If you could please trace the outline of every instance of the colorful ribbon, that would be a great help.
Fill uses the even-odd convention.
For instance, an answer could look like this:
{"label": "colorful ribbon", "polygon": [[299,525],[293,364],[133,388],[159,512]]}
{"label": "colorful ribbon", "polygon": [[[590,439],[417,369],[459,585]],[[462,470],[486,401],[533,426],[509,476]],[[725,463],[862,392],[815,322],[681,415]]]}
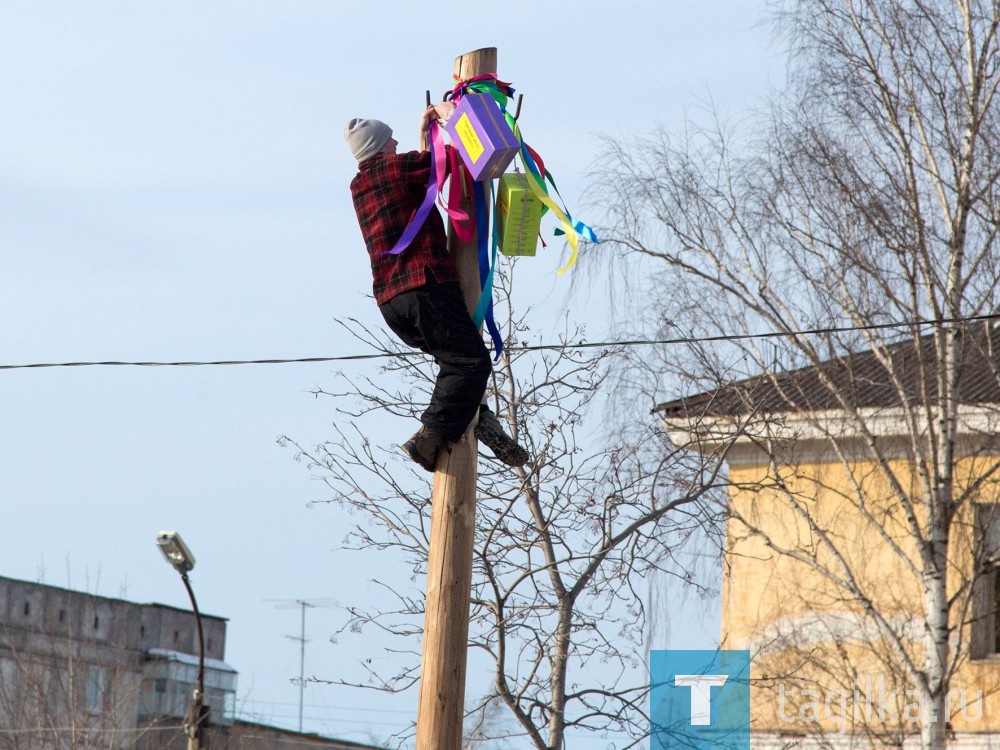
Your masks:
{"label": "colorful ribbon", "polygon": [[430,123],[429,134],[431,161],[431,168],[425,195],[421,203],[392,249],[386,251],[387,256],[401,254],[411,243],[423,225],[436,200],[449,217],[459,238],[464,242],[472,239],[472,223],[466,211],[451,207],[459,204],[461,186],[457,180],[453,180],[448,204],[443,201],[443,186],[449,171],[449,158],[451,162],[451,174],[457,174],[456,166],[458,157],[454,150],[446,148],[439,124],[436,120]]}
{"label": "colorful ribbon", "polygon": [[[490,234],[488,224],[487,204],[485,197],[485,185],[477,180],[473,185],[473,191],[477,228],[477,250],[479,265],[481,292],[479,300],[473,314],[473,321],[477,327],[484,322],[493,342],[495,357],[494,361],[498,361],[503,351],[503,340],[494,319],[492,289],[497,256],[497,231],[495,221],[493,227],[493,242],[489,240]],[[493,248],[492,261],[490,257],[490,244]]]}
{"label": "colorful ribbon", "polygon": [[437,121],[432,121],[429,128],[431,163],[430,175],[425,195],[420,206],[411,218],[399,239],[390,250],[386,251],[386,255],[396,255],[402,253],[411,243],[423,225],[433,206],[438,193],[439,180],[444,179],[438,175],[444,173],[444,149],[440,146],[443,142]]}
{"label": "colorful ribbon", "polygon": [[[509,97],[514,93],[515,89],[508,83],[499,81],[495,74],[485,74],[462,80],[454,75],[455,85],[446,98],[457,102],[465,94],[470,92],[488,94],[494,98],[506,115],[506,105]],[[508,122],[512,124],[513,118],[508,116]]]}
{"label": "colorful ribbon", "polygon": [[439,193],[439,202],[451,218],[454,231],[459,240],[463,242],[468,242],[472,240],[474,227],[472,220],[465,211],[449,208],[461,204],[463,187],[467,190],[472,181],[467,179],[463,182],[460,177],[463,173],[459,168],[461,157],[455,148],[447,148],[448,168],[451,175],[448,205],[444,205]]}
{"label": "colorful ribbon", "polygon": [[[472,318],[477,327],[485,323],[492,340],[497,361],[503,352],[503,341],[494,319],[492,291],[499,243],[497,226],[494,220],[492,236],[487,223],[487,208],[484,184],[459,176],[464,173],[457,169],[458,155],[454,148],[446,148],[437,121],[432,121],[429,130],[432,165],[426,195],[398,241],[388,254],[398,254],[406,249],[421,228],[436,200],[449,217],[459,241],[470,242],[475,229],[480,274],[481,294]],[[446,98],[456,102],[464,95],[471,92],[491,95],[497,103],[520,146],[519,153],[526,174],[527,184],[542,204],[542,214],[550,210],[562,225],[553,233],[566,236],[571,248],[570,259],[556,273],[560,276],[576,263],[579,250],[579,237],[596,244],[600,241],[590,226],[573,218],[564,205],[557,204],[549,195],[546,180],[563,202],[554,180],[540,157],[522,138],[518,124],[507,110],[507,103],[514,90],[510,84],[498,80],[495,74],[485,74],[464,80],[458,79]],[[466,212],[452,206],[459,205],[463,189],[472,189],[476,218],[475,225]],[[451,177],[448,203],[443,200],[443,186],[449,170]]]}
{"label": "colorful ribbon", "polygon": [[527,181],[529,186],[545,207],[552,211],[562,225],[562,229],[555,232],[566,235],[571,247],[571,255],[565,266],[557,271],[557,275],[561,275],[574,265],[577,259],[579,247],[578,236],[595,243],[599,241],[592,228],[582,222],[574,220],[567,210],[561,208],[551,199],[545,187],[544,171],[539,168],[534,159],[530,148],[522,141],[520,155],[527,174]]}
{"label": "colorful ribbon", "polygon": [[561,275],[574,265],[578,256],[580,236],[590,242],[599,243],[598,237],[590,226],[573,218],[564,204],[560,207],[549,195],[546,185],[546,178],[550,182],[562,201],[561,196],[550,173],[546,170],[540,157],[523,139],[519,127],[513,117],[507,110],[508,99],[515,91],[509,83],[499,81],[494,74],[485,74],[462,81],[456,78],[456,83],[449,97],[455,101],[468,92],[490,94],[498,104],[520,145],[520,155],[525,171],[528,175],[528,185],[543,204],[542,213],[551,210],[561,224],[561,229],[555,229],[555,235],[566,235],[571,247],[571,256],[567,262],[556,274]]}

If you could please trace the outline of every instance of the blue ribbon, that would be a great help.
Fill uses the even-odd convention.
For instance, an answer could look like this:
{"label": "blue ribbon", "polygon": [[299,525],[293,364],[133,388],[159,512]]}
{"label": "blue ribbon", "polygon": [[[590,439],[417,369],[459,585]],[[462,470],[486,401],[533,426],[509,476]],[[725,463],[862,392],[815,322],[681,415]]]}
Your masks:
{"label": "blue ribbon", "polygon": [[[495,220],[493,228],[493,243],[490,242],[485,187],[482,182],[473,182],[473,192],[477,226],[477,239],[480,279],[482,288],[482,292],[473,315],[473,321],[477,327],[484,322],[492,340],[495,352],[494,361],[498,361],[503,351],[503,341],[494,319],[492,294],[494,270],[496,265],[497,232]],[[493,244],[493,253],[492,264],[490,258],[490,244]]]}

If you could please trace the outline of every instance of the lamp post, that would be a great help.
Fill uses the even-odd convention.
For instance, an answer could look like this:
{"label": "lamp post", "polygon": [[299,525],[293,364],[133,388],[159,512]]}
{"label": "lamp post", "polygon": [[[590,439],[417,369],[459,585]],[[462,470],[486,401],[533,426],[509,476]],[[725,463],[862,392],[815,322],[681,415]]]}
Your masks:
{"label": "lamp post", "polygon": [[195,686],[192,693],[191,701],[184,719],[183,727],[188,739],[188,750],[203,750],[204,728],[208,726],[210,715],[210,707],[204,704],[204,639],[202,623],[195,596],[187,574],[192,570],[195,564],[195,558],[178,533],[174,531],[161,531],[157,537],[157,544],[165,558],[180,575],[189,596],[195,617],[199,651],[198,671]]}

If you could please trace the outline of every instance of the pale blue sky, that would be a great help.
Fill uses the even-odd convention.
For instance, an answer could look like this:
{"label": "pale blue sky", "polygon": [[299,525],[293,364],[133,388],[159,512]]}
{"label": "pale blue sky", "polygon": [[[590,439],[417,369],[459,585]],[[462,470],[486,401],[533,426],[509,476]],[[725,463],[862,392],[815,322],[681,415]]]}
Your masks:
{"label": "pale blue sky", "polygon": [[[340,130],[350,116],[376,117],[392,124],[402,148],[413,147],[425,88],[437,95],[450,87],[454,56],[486,45],[499,47],[499,74],[525,96],[520,124],[526,138],[544,157],[572,211],[579,202],[602,135],[640,135],[660,124],[675,128],[709,96],[735,117],[782,81],[781,57],[759,21],[758,0],[622,0],[614,3],[512,2],[490,6],[458,2],[412,3],[275,0],[137,2],[133,0],[0,0],[0,365],[91,360],[145,361],[289,358],[359,353],[332,320],[350,316],[377,324],[367,263],[347,188],[355,167]],[[240,671],[241,708],[261,721],[296,726],[298,665],[298,611],[276,608],[273,599],[354,599],[369,595],[364,576],[338,574],[351,560],[331,551],[343,535],[346,520],[329,507],[306,507],[324,492],[274,439],[284,433],[310,444],[331,436],[332,404],[311,397],[313,386],[330,384],[336,364],[229,367],[0,370],[0,485],[5,513],[0,575],[95,591],[104,595],[187,606],[185,590],[154,547],[155,534],[165,527],[179,530],[199,558],[192,579],[203,610],[230,618],[228,661]],[[404,725],[409,707],[311,686],[306,692],[306,729],[358,740]],[[552,241],[521,290],[525,304],[546,301],[535,329],[545,332],[546,315],[573,304],[568,277],[556,278],[562,243]],[[338,616],[332,609],[309,611],[307,673],[330,676],[353,657],[326,642]],[[590,297],[591,338],[607,333],[599,293]],[[414,425],[388,419],[383,442],[404,440]],[[365,362],[344,366],[359,374],[377,365]]]}

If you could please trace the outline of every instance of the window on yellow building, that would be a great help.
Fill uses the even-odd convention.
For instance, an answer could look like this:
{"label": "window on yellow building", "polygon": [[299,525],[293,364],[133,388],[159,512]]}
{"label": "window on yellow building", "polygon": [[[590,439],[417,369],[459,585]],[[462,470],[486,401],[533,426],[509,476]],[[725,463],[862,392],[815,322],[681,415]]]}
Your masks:
{"label": "window on yellow building", "polygon": [[972,628],[970,650],[972,659],[982,659],[1000,655],[1000,504],[976,504],[975,509],[975,529],[974,562],[978,573],[973,585]]}
{"label": "window on yellow building", "polygon": [[1000,609],[1000,567],[994,566],[991,571],[992,582],[993,622],[992,634],[993,638],[993,646],[992,653],[1000,653],[1000,615],[997,614]]}

